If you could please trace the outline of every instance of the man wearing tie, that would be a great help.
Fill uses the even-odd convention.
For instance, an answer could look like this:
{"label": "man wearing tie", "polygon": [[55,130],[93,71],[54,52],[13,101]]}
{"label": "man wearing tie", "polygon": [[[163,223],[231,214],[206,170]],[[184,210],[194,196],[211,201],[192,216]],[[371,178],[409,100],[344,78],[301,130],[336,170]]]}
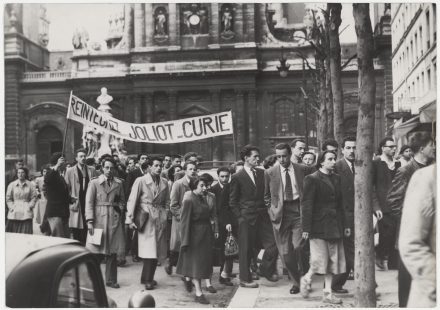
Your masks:
{"label": "man wearing tie", "polygon": [[253,256],[253,251],[257,246],[257,242],[261,243],[265,249],[260,269],[262,273],[271,281],[276,281],[273,271],[278,254],[270,221],[264,201],[264,171],[256,168],[259,163],[259,150],[256,146],[247,145],[240,151],[240,156],[244,163],[244,168],[232,176],[230,187],[229,203],[232,211],[235,217],[238,221],[239,229],[239,260],[240,286],[250,288],[257,288],[259,285],[251,280],[258,279],[258,275],[251,275],[250,268],[251,259]]}
{"label": "man wearing tie", "polygon": [[346,272],[338,275],[334,275],[332,283],[332,291],[336,293],[349,293],[343,287],[349,276],[350,272],[354,267],[354,178],[355,170],[354,166],[356,146],[356,139],[353,137],[348,137],[343,140],[342,149],[343,158],[337,161],[336,164],[335,172],[341,176],[341,188],[342,202],[348,223],[344,225],[351,230],[350,236],[343,239],[346,264]]}
{"label": "man wearing tie", "polygon": [[300,210],[300,200],[302,199],[303,185],[303,180],[306,175],[314,172],[313,168],[303,165],[291,162],[292,151],[290,146],[286,143],[279,143],[275,148],[277,159],[279,164],[265,171],[265,202],[273,228],[275,240],[282,261],[288,272],[290,277],[293,281],[293,285],[290,290],[290,294],[295,294],[299,293],[300,275],[298,268],[298,262],[293,250],[298,248],[300,244],[302,236]]}

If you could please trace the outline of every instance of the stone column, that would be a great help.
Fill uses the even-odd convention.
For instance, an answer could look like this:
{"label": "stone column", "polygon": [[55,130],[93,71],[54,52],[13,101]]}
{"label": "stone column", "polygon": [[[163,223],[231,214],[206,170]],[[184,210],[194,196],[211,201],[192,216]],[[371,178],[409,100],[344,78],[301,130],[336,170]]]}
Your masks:
{"label": "stone column", "polygon": [[235,137],[236,143],[237,154],[238,154],[240,150],[245,144],[245,134],[244,129],[245,131],[244,124],[245,117],[244,113],[245,109],[244,95],[243,91],[239,90],[236,90],[235,115],[233,115]]}
{"label": "stone column", "polygon": [[244,6],[244,23],[245,21],[244,41],[249,42],[255,42],[255,4],[253,3],[245,3]]}
{"label": "stone column", "polygon": [[[144,109],[143,108],[144,116],[143,121],[141,122],[151,123],[154,121],[153,116],[154,97],[154,93],[152,92],[148,92],[144,94],[144,99],[143,103]],[[142,143],[142,151],[144,151],[148,153],[152,153],[153,151],[153,144],[149,143]]]}
{"label": "stone column", "polygon": [[211,24],[210,31],[211,43],[214,44],[218,44],[219,40],[219,4],[217,3],[211,3]]}
{"label": "stone column", "polygon": [[242,42],[243,40],[243,4],[239,3],[238,3],[234,5],[236,6],[235,16],[234,29],[236,36],[236,42]]}
{"label": "stone column", "polygon": [[249,128],[249,139],[251,144],[256,145],[257,145],[258,129],[258,123],[257,119],[258,115],[257,110],[256,93],[255,90],[250,90],[248,93],[248,106]]}
{"label": "stone column", "polygon": [[[213,157],[212,161],[220,161],[222,158],[222,149],[223,141],[222,136],[218,136],[213,138],[213,152],[212,150]],[[221,112],[220,91],[218,90],[213,90],[215,91],[211,91],[211,104],[215,112]]]}
{"label": "stone column", "polygon": [[134,33],[135,41],[135,47],[141,47],[145,45],[145,17],[144,4],[140,3],[135,3],[135,13],[134,11],[135,17]]}
{"label": "stone column", "polygon": [[178,11],[178,7],[176,3],[170,3],[168,4],[169,12],[169,30],[170,44],[173,45],[180,45],[180,26],[179,28],[180,15]]}
{"label": "stone column", "polygon": [[153,39],[154,29],[154,25],[153,10],[152,3],[145,3],[145,39],[146,43],[145,46],[150,47],[154,45]]}

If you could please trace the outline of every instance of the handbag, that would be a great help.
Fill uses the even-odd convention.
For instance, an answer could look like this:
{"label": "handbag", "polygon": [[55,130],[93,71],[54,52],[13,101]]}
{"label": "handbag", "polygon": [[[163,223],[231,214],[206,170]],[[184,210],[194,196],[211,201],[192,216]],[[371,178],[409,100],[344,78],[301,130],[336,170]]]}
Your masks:
{"label": "handbag", "polygon": [[224,253],[226,257],[233,257],[238,255],[239,251],[238,243],[232,234],[232,232],[228,232],[228,236],[227,236],[225,244],[225,248]]}
{"label": "handbag", "polygon": [[140,206],[136,208],[136,211],[134,217],[134,222],[137,227],[138,232],[143,232],[144,230],[149,217],[149,213],[144,210],[140,207]]}

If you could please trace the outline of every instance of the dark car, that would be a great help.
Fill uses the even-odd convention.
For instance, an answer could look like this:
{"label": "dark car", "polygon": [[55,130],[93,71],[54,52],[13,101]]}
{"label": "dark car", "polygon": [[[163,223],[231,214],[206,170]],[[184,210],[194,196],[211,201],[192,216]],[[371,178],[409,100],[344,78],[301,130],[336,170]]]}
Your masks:
{"label": "dark car", "polygon": [[[55,307],[59,308],[84,307],[102,308],[111,306],[116,307],[116,303],[107,297],[100,266],[95,256],[76,241],[71,239],[11,233],[6,233],[6,268],[5,272],[6,284],[6,306],[14,308],[44,308]],[[129,301],[137,306],[149,306],[135,303]],[[154,300],[149,294],[147,300]]]}

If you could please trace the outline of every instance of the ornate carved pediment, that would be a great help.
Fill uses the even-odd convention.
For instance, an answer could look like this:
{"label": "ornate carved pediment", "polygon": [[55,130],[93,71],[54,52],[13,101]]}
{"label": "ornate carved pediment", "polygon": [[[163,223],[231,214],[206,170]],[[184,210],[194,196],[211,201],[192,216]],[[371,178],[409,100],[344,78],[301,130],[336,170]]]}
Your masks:
{"label": "ornate carved pediment", "polygon": [[211,111],[199,105],[196,105],[194,104],[190,106],[181,111],[180,114],[188,117],[201,115],[210,114],[211,112]]}

